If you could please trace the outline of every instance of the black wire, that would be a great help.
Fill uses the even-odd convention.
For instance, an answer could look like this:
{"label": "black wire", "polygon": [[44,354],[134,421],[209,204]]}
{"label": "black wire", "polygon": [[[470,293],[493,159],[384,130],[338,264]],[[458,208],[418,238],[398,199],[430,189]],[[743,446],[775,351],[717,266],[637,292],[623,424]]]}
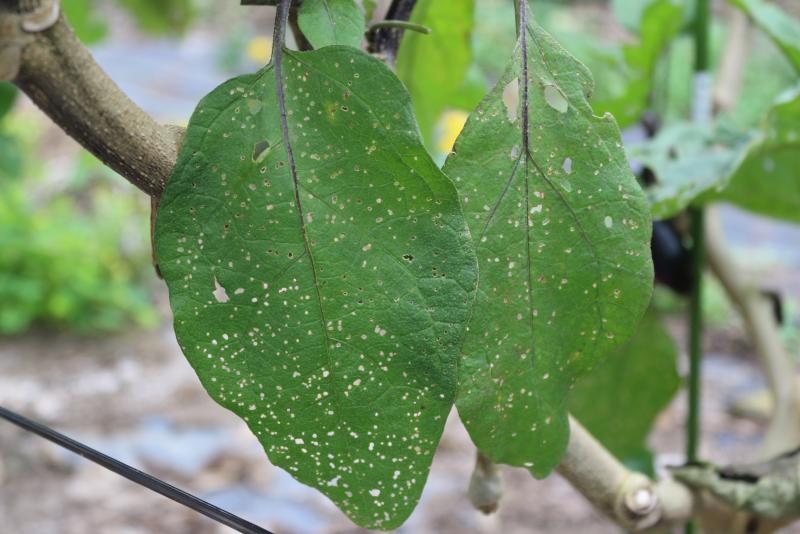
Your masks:
{"label": "black wire", "polygon": [[102,453],[70,438],[56,431],[12,411],[0,406],[0,418],[7,420],[25,430],[33,433],[102,466],[111,471],[174,501],[179,503],[239,532],[246,534],[275,534],[264,529],[165,482]]}

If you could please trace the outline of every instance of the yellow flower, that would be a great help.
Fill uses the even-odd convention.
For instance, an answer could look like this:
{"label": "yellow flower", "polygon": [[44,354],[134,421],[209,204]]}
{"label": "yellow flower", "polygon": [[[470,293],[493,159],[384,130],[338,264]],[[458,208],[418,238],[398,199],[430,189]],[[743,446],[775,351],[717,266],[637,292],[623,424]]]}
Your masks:
{"label": "yellow flower", "polygon": [[439,134],[438,138],[437,149],[443,153],[448,153],[450,152],[468,117],[468,113],[461,110],[448,110],[441,116],[437,130]]}
{"label": "yellow flower", "polygon": [[255,37],[248,42],[246,52],[249,59],[258,64],[265,64],[270,60],[271,56],[272,42],[271,38],[265,37]]}

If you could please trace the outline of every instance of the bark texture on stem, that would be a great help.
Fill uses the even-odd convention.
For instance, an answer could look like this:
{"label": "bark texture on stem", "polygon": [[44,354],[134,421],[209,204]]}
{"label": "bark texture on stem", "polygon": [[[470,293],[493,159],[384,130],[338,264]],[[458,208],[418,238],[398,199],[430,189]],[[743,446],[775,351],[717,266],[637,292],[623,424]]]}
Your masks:
{"label": "bark texture on stem", "polygon": [[[96,63],[89,52],[80,42],[61,15],[50,28],[31,33],[22,27],[23,17],[9,11],[0,11],[0,72],[23,91],[59,126],[105,164],[152,197],[159,197],[176,161],[178,148],[175,137],[169,129],[159,124],[130,100]],[[10,63],[16,58],[18,64]]]}
{"label": "bark texture on stem", "polygon": [[640,531],[682,522],[693,514],[693,495],[687,487],[673,480],[666,480],[655,483],[641,473],[631,471],[623,465],[576,420],[570,416],[570,437],[567,449],[557,470],[599,510],[624,528],[635,531]]}

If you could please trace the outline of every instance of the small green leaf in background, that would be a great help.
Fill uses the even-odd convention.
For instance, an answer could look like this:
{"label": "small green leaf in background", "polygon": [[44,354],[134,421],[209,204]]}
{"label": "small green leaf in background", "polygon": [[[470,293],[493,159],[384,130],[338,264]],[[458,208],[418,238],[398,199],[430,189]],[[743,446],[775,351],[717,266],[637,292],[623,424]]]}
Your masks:
{"label": "small green leaf in background", "polygon": [[765,118],[760,134],[756,140],[749,145],[743,158],[736,159],[738,164],[731,174],[727,187],[716,196],[753,212],[800,223],[800,88],[795,88],[780,96]]}
{"label": "small green leaf in background", "polygon": [[728,0],[734,5],[747,14],[756,26],[766,33],[784,53],[800,74],[800,22],[790,16],[777,5],[759,0]]}
{"label": "small green leaf in background", "polygon": [[177,340],[212,398],[244,419],[263,445],[271,462],[324,493],[360,526],[389,529],[399,526],[412,512],[420,496],[447,417],[456,395],[459,348],[474,295],[477,271],[472,244],[453,184],[436,166],[421,144],[407,91],[384,63],[351,47],[333,46],[309,52],[283,52],[287,133],[281,127],[275,68],[271,65],[258,73],[227,81],[202,100],[191,119],[179,158],[160,204],[156,229],[157,256],[169,289]]}
{"label": "small green leaf in background", "polygon": [[609,95],[602,98],[599,94],[592,105],[599,115],[608,111],[613,114],[621,127],[635,123],[649,104],[657,62],[662,54],[668,49],[672,41],[679,33],[683,25],[683,8],[671,0],[655,0],[643,10],[639,30],[640,39],[638,44],[627,44],[623,46],[623,56],[627,82],[617,94]]}
{"label": "small green leaf in background", "polygon": [[613,116],[595,117],[586,98],[594,86],[590,73],[534,22],[523,0],[521,36],[503,77],[470,118],[443,168],[456,184],[477,249],[480,274],[477,300],[464,343],[460,371],[459,413],[476,446],[495,462],[528,467],[536,477],[546,476],[560,460],[568,440],[567,393],[577,378],[599,363],[603,355],[633,334],[651,297],[653,273],[649,246],[651,223],[645,198],[629,168]]}
{"label": "small green leaf in background", "polygon": [[16,100],[17,94],[17,89],[11,82],[0,82],[0,119],[2,119],[12,108]]}
{"label": "small green leaf in background", "polygon": [[662,129],[655,138],[629,149],[629,157],[651,168],[658,182],[647,188],[646,192],[654,219],[665,219],[678,213],[707,193],[723,189],[742,156],[751,136],[741,133],[725,132],[712,128],[687,122],[679,122]]}
{"label": "small green leaf in background", "polygon": [[361,8],[354,0],[305,0],[301,5],[298,12],[298,23],[303,34],[315,49],[330,45],[345,45],[358,48],[364,36],[365,26],[365,15]]}
{"label": "small green leaf in background", "polygon": [[63,12],[79,39],[85,44],[94,44],[106,37],[108,28],[105,22],[98,12],[93,0],[62,0],[61,5]]}
{"label": "small green leaf in background", "polygon": [[23,159],[18,140],[15,136],[0,132],[0,179],[15,179],[20,178],[23,165]]}
{"label": "small green leaf in background", "polygon": [[636,333],[627,343],[614,350],[592,372],[577,383],[570,396],[569,407],[571,413],[613,454],[622,461],[639,461],[647,456],[642,453],[647,449],[645,441],[656,418],[676,394],[681,383],[676,366],[677,351],[673,340],[665,329],[657,313],[651,308],[645,315]]}
{"label": "small green leaf in background", "polygon": [[377,0],[362,0],[361,4],[364,12],[365,23],[368,24],[372,21],[375,11],[377,7]]}
{"label": "small green leaf in background", "polygon": [[123,7],[134,16],[138,24],[142,29],[151,33],[178,33],[186,30],[194,20],[197,12],[194,0],[117,0]]}
{"label": "small green leaf in background", "polygon": [[[640,23],[646,10],[653,4],[661,0],[612,0],[611,3],[613,12],[615,17],[626,30],[636,33],[640,33]],[[696,0],[670,0],[673,4],[680,7],[682,12],[682,18],[685,24],[690,24],[694,17]]]}
{"label": "small green leaf in background", "polygon": [[458,107],[471,111],[483,95],[485,91],[474,89],[475,83],[468,83],[468,72],[472,63],[471,38],[474,21],[474,0],[418,0],[410,21],[431,28],[430,35],[409,31],[404,32],[397,59],[397,74],[409,90],[420,129],[427,146],[432,147],[436,141],[434,128],[443,112],[450,107]]}

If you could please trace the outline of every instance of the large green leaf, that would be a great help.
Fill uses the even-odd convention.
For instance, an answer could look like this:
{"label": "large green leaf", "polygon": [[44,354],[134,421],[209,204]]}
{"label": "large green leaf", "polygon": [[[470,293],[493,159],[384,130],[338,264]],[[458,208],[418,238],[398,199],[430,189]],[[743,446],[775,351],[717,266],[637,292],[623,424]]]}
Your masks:
{"label": "large green leaf", "polygon": [[761,0],[728,0],[734,5],[746,13],[753,22],[768,35],[784,53],[799,73],[800,71],[800,23],[789,15],[778,6],[773,3],[768,3]]}
{"label": "large green leaf", "polygon": [[358,48],[364,36],[365,26],[365,15],[361,8],[354,0],[305,0],[300,6],[298,14],[298,23],[303,34],[315,49],[330,45],[345,45]]}
{"label": "large green leaf", "polygon": [[673,216],[694,202],[700,197],[723,189],[742,156],[751,136],[720,131],[701,125],[682,121],[665,128],[653,139],[631,148],[628,155],[650,168],[656,176],[657,183],[646,190],[654,219],[663,219]]}
{"label": "large green leaf", "polygon": [[646,447],[645,441],[656,418],[678,391],[681,382],[676,367],[677,351],[673,340],[663,326],[659,317],[651,308],[645,315],[635,335],[624,345],[615,350],[589,375],[578,382],[571,395],[569,405],[570,411],[609,451],[623,461],[640,458]]}
{"label": "large green leaf", "polygon": [[321,490],[359,525],[385,529],[396,527],[411,513],[420,495],[457,388],[458,349],[474,296],[477,266],[469,235],[453,185],[423,150],[409,97],[398,78],[381,62],[351,47],[334,46],[303,53],[284,51],[281,75],[274,66],[225,82],[201,101],[190,122],[179,158],[160,204],[156,230],[158,260],[169,288],[177,340],[213,399],[242,417],[262,443],[271,461],[303,482]]}
{"label": "large green leaf", "polygon": [[746,209],[762,214],[800,223],[800,125],[800,88],[790,91],[779,97],[777,101],[766,117],[760,134],[755,141],[748,146],[743,158],[737,159],[738,165],[730,176],[727,187],[719,193],[717,197],[734,203]]}
{"label": "large green leaf", "polygon": [[410,92],[415,111],[424,138],[429,147],[434,141],[434,127],[441,114],[446,108],[455,106],[454,102],[460,98],[460,107],[471,111],[483,95],[482,91],[464,90],[472,57],[470,42],[474,16],[474,0],[419,0],[414,9],[411,21],[431,28],[431,34],[422,34],[410,31],[405,32],[397,57],[397,73]]}
{"label": "large green leaf", "polygon": [[651,296],[652,270],[649,247],[651,227],[646,201],[630,170],[613,116],[595,117],[586,98],[593,86],[591,74],[533,21],[523,1],[517,47],[498,84],[471,115],[444,169],[456,183],[477,248],[480,272],[477,302],[464,343],[460,372],[459,413],[475,444],[495,462],[529,467],[535,476],[546,476],[559,461],[568,440],[566,395],[576,378],[597,364],[608,350],[631,336]]}
{"label": "large green leaf", "polygon": [[683,25],[683,8],[671,0],[656,0],[648,5],[642,14],[639,43],[623,45],[623,55],[627,82],[618,93],[594,101],[593,108],[600,113],[611,112],[622,127],[636,122],[649,104],[657,62],[662,53],[667,49],[674,38],[680,31]]}

